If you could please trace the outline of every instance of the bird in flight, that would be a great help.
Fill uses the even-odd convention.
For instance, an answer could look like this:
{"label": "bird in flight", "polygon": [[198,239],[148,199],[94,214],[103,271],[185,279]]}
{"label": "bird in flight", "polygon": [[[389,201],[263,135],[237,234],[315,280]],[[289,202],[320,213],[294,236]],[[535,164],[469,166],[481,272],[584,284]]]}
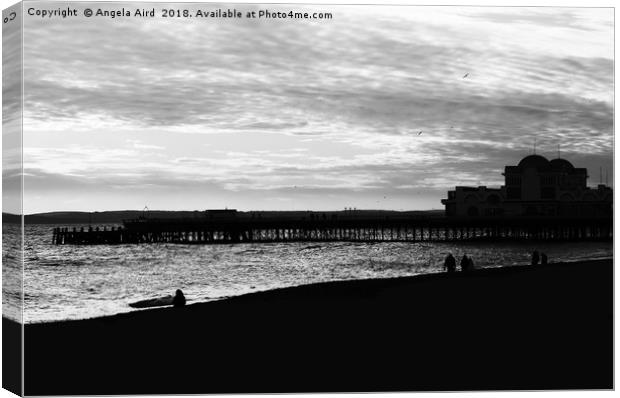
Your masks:
{"label": "bird in flight", "polygon": [[466,73],[463,77],[463,79],[468,77],[469,73]]}
{"label": "bird in flight", "polygon": [[417,135],[421,135],[422,133],[422,131],[419,131]]}

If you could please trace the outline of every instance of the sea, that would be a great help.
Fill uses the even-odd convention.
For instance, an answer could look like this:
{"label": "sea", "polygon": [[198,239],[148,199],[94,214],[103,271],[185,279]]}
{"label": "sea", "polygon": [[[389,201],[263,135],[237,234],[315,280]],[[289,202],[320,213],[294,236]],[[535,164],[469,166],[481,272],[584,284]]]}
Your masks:
{"label": "sea", "polygon": [[[545,252],[552,262],[613,258],[612,242],[549,242],[495,243],[487,242],[411,243],[393,242],[371,243],[349,242],[313,242],[250,244],[189,245],[181,244],[144,244],[76,246],[52,244],[52,231],[54,227],[67,225],[26,225],[24,240],[24,266],[22,271],[20,256],[19,224],[3,224],[3,248],[2,261],[3,283],[3,316],[26,323],[35,323],[74,319],[82,319],[135,311],[129,304],[137,301],[171,295],[178,289],[182,289],[189,304],[217,300],[255,292],[329,281],[400,277],[443,272],[443,260],[450,252],[459,260],[464,253],[472,257],[476,268],[484,268],[528,264],[534,249]],[[20,305],[22,284],[24,304],[23,312]]]}

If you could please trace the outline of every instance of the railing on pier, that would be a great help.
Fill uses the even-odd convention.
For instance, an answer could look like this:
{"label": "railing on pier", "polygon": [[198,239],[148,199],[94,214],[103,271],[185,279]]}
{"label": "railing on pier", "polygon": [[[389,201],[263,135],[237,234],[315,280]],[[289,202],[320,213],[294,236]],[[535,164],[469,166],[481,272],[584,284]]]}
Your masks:
{"label": "railing on pier", "polygon": [[53,228],[53,244],[69,244],[82,245],[103,244],[173,243],[188,244],[256,243],[311,241],[398,242],[430,242],[476,240],[510,241],[527,240],[552,240],[559,241],[582,240],[611,240],[613,233],[612,219],[524,218],[448,218],[439,217],[424,219],[335,219],[311,220],[261,219],[203,220],[188,219],[184,220],[164,219],[124,221],[124,227],[100,228]]}

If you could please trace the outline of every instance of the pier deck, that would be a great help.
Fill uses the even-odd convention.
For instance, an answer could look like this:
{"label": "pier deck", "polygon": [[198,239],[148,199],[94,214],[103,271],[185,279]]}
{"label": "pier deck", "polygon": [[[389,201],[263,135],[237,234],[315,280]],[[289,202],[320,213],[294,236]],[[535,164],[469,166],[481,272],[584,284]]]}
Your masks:
{"label": "pier deck", "polygon": [[168,243],[191,244],[260,243],[310,241],[399,242],[481,240],[554,240],[559,241],[582,240],[611,240],[613,233],[613,219],[571,218],[465,218],[433,217],[429,218],[371,218],[343,219],[333,218],[304,220],[288,219],[246,219],[212,220],[196,218],[192,219],[141,219],[124,221],[122,227],[58,227],[53,229],[53,244],[68,244],[81,245],[104,244]]}

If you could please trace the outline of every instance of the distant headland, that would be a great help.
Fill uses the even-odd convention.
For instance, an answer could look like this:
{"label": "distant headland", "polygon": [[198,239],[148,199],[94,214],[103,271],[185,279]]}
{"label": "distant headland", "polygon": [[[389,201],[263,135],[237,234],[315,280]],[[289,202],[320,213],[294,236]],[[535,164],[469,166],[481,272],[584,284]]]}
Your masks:
{"label": "distant headland", "polygon": [[[92,212],[70,211],[63,211],[29,214],[24,216],[25,224],[120,224],[124,220],[141,218],[146,214],[149,218],[166,219],[173,219],[202,218],[208,210],[182,211],[150,210],[146,212],[142,210],[119,210],[115,211],[96,211]],[[377,217],[382,218],[393,216],[418,217],[444,217],[444,210],[422,210],[400,211],[378,210],[366,210],[350,209],[352,210],[328,211],[236,211],[236,218],[250,218],[259,216],[263,218],[286,218],[297,219],[315,217],[320,218],[324,215],[330,218],[334,215],[352,217],[373,218]],[[21,223],[20,215],[2,212],[3,223]]]}

